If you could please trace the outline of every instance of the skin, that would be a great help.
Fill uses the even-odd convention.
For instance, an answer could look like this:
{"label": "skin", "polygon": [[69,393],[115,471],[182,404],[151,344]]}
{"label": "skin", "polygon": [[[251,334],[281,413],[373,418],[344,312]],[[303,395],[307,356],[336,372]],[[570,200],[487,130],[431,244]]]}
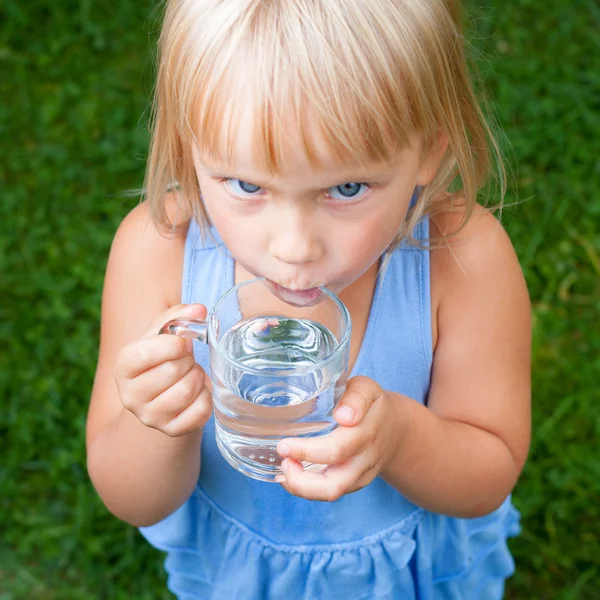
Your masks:
{"label": "skin", "polygon": [[[466,227],[443,248],[431,251],[432,331],[435,353],[427,408],[405,396],[384,390],[366,376],[351,379],[334,415],[340,426],[326,438],[284,440],[278,447],[286,474],[279,481],[290,493],[306,498],[331,501],[363,487],[380,475],[413,502],[431,511],[462,517],[485,515],[498,507],[514,487],[526,459],[530,437],[530,307],[524,279],[508,237],[492,215],[479,207]],[[192,358],[189,343],[175,336],[157,336],[161,324],[174,317],[201,318],[207,313],[202,305],[179,306],[185,232],[165,237],[150,224],[147,206],[141,204],[124,220],[115,238],[108,264],[103,300],[100,355],[87,424],[88,470],[97,490],[111,512],[136,526],[156,523],[181,505],[194,489],[199,471],[202,428],[211,413],[210,382]],[[278,174],[261,173],[252,162],[252,124],[248,116],[240,121],[233,165],[194,150],[195,166],[208,215],[235,259],[235,283],[260,275],[294,291],[325,285],[340,295],[351,314],[353,325],[349,366],[354,364],[366,326],[380,258],[403,221],[414,187],[432,181],[447,143],[441,135],[426,149],[419,137],[388,164],[340,165],[328,155],[317,131],[312,131],[315,147],[322,149],[318,168],[310,165],[291,129],[284,167]],[[460,210],[439,215],[431,223],[432,234],[453,231],[461,219]],[[367,181],[369,189],[354,199],[342,198],[336,185]],[[323,474],[304,472],[300,460],[331,465]],[[187,218],[170,198],[167,211],[174,222],[185,222]],[[240,186],[239,180],[261,187],[248,196]]]}

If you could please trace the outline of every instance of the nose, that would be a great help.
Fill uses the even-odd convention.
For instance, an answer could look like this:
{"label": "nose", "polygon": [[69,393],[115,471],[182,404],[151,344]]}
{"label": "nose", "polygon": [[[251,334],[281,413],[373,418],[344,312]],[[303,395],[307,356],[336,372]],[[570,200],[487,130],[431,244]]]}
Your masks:
{"label": "nose", "polygon": [[317,236],[315,228],[310,215],[305,215],[299,208],[287,207],[276,214],[272,220],[269,250],[272,256],[287,264],[294,265],[300,265],[318,260],[321,256],[322,248]]}

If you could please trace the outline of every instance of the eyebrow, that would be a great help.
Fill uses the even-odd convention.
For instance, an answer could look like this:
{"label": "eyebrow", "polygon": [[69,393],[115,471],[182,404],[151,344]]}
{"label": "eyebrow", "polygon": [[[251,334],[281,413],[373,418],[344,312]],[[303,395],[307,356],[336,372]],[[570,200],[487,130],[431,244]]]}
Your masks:
{"label": "eyebrow", "polygon": [[[380,169],[374,170],[370,172],[358,172],[343,174],[339,177],[331,178],[334,182],[319,186],[315,188],[307,188],[307,191],[325,189],[338,186],[347,183],[353,182],[357,183],[362,182],[375,181],[387,178],[397,169],[397,166],[389,164]],[[262,184],[266,182],[261,175],[256,176],[250,172],[245,173],[241,170],[229,165],[211,165],[203,161],[199,160],[200,164],[211,177],[225,178],[230,179],[236,179],[264,187],[270,187]]]}

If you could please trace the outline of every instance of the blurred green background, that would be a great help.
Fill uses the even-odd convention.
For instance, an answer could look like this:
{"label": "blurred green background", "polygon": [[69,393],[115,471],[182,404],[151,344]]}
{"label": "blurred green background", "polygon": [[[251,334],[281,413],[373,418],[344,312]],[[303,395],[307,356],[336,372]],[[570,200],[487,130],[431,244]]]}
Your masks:
{"label": "blurred green background", "polygon": [[[100,503],[85,475],[84,422],[96,359],[102,279],[110,242],[120,220],[138,201],[123,191],[141,187],[147,146],[146,126],[153,71],[153,44],[157,34],[156,0],[97,2],[89,0],[0,0],[0,600],[167,599],[160,555],[144,542],[137,531],[111,517]],[[596,0],[487,0],[469,2],[471,39],[489,104],[507,133],[510,189],[503,221],[516,245],[530,289],[534,313],[534,435],[529,462],[513,497],[523,516],[523,535],[511,542],[518,569],[507,588],[508,599],[600,599],[600,393],[600,327],[600,9]]]}

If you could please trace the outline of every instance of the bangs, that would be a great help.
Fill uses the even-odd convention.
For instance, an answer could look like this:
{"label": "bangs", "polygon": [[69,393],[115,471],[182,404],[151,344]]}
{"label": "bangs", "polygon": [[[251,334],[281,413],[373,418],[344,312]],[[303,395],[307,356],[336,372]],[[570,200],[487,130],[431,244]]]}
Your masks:
{"label": "bangs", "polygon": [[[435,123],[431,106],[422,90],[423,75],[410,68],[413,62],[404,49],[411,46],[398,37],[398,27],[383,28],[372,15],[370,19],[344,12],[339,14],[325,2],[316,10],[315,3],[283,2],[276,9],[273,2],[256,2],[253,9],[234,19],[225,19],[230,25],[215,32],[203,31],[194,40],[197,50],[192,55],[180,54],[180,76],[174,80],[179,113],[182,117],[179,130],[184,146],[194,142],[201,152],[232,162],[237,124],[248,114],[252,124],[253,163],[267,172],[277,172],[285,162],[285,150],[292,131],[312,165],[319,167],[317,141],[306,132],[318,130],[321,152],[324,139],[328,154],[342,162],[357,163],[386,161],[409,144],[416,132],[426,133],[427,124]],[[197,44],[206,43],[220,51],[198,51]],[[362,22],[362,27],[354,27],[353,18]],[[190,63],[194,63],[193,76],[190,80]]]}

